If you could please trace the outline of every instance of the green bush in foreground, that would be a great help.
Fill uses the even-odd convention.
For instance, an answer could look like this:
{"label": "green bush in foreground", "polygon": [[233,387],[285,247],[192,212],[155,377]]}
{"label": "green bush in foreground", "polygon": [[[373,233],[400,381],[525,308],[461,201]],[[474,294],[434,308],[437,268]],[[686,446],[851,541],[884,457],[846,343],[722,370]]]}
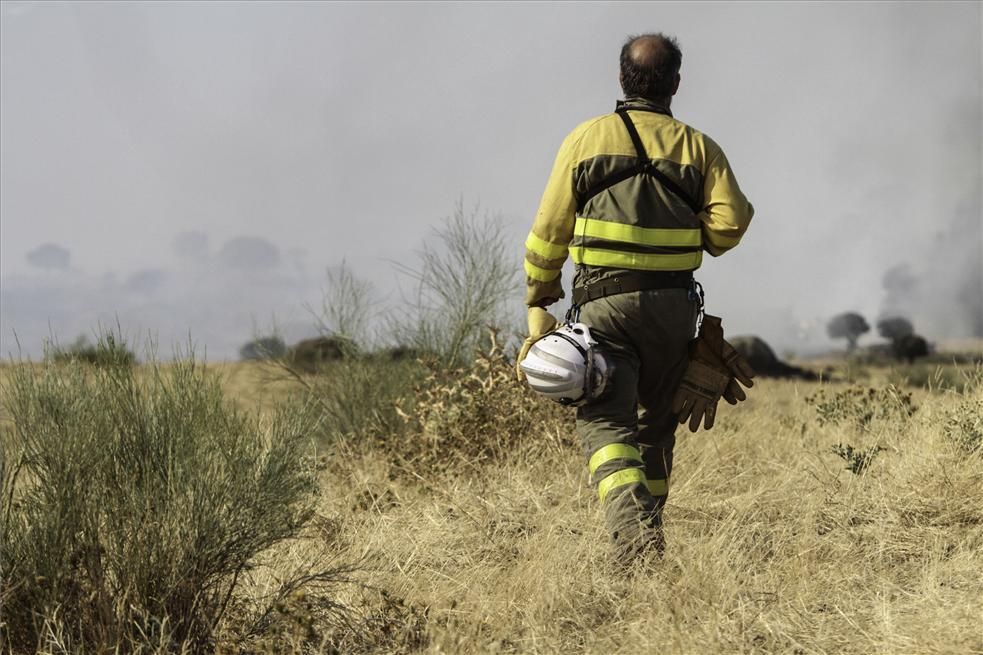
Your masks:
{"label": "green bush in foreground", "polygon": [[85,366],[77,362],[12,365],[2,398],[13,424],[4,425],[0,463],[0,578],[0,642],[17,653],[50,650],[76,652],[199,651],[211,648],[227,607],[258,553],[299,533],[311,515],[317,482],[302,461],[317,419],[308,408],[284,409],[266,421],[237,412],[224,400],[219,381],[192,358],[166,365],[152,363],[138,370],[128,365]]}

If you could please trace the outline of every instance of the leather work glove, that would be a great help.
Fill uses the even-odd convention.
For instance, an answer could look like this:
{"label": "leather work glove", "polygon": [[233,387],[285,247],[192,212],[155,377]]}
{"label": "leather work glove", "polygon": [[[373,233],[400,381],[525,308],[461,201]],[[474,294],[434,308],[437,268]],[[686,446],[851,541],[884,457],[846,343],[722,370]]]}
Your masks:
{"label": "leather work glove", "polygon": [[672,408],[677,415],[681,424],[688,421],[690,430],[696,433],[702,421],[705,429],[711,429],[714,423],[717,404],[722,396],[731,405],[746,399],[746,395],[740,384],[749,388],[754,385],[752,379],[755,373],[746,360],[728,343],[723,339],[723,331],[720,317],[705,315],[699,336],[690,343],[690,361],[679,388],[674,396]]}
{"label": "leather work glove", "polygon": [[728,342],[722,339],[722,330],[721,328],[722,352],[723,362],[731,374],[731,378],[723,395],[724,399],[731,405],[735,405],[739,402],[746,400],[746,395],[740,384],[748,388],[753,386],[752,378],[755,376],[755,372],[746,359]]}
{"label": "leather work glove", "polygon": [[525,358],[530,348],[537,340],[555,330],[558,326],[558,322],[551,314],[541,307],[534,306],[528,308],[527,318],[529,335],[524,341],[518,355],[515,368],[517,380],[521,382],[526,378],[519,365]]}
{"label": "leather work glove", "polygon": [[694,358],[691,352],[691,359],[681,383],[674,396],[672,408],[677,415],[680,425],[688,421],[690,432],[697,432],[702,420],[705,429],[711,429],[714,423],[717,404],[729,385],[730,377],[715,367]]}

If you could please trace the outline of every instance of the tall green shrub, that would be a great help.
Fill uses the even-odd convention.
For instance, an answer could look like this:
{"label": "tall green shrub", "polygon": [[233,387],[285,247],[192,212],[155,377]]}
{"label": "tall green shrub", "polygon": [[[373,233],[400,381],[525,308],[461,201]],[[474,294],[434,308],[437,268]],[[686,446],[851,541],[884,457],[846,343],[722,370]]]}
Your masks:
{"label": "tall green shrub", "polygon": [[449,367],[465,366],[471,363],[490,326],[500,327],[509,303],[515,299],[520,281],[521,262],[515,258],[501,218],[490,214],[480,215],[476,209],[468,213],[460,200],[451,217],[444,221],[418,253],[418,265],[397,264],[397,268],[416,285],[415,293],[398,314],[390,320],[390,332],[395,343],[437,356],[441,363]]}
{"label": "tall green shrub", "polygon": [[302,462],[316,423],[315,414],[306,407],[285,408],[266,420],[238,412],[224,399],[219,381],[192,357],[170,364],[83,366],[77,362],[12,365],[2,399],[11,420],[2,433],[0,532],[0,641],[19,653],[53,649],[83,652],[209,649],[231,598],[259,552],[298,534],[311,515],[316,485],[312,470]]}

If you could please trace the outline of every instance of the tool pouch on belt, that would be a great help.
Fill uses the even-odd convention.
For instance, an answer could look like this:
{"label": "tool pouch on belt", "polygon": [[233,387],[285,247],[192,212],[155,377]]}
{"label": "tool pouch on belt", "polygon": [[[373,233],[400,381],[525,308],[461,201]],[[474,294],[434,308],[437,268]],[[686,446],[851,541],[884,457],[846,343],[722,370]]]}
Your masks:
{"label": "tool pouch on belt", "polygon": [[717,404],[722,396],[730,405],[746,399],[746,395],[740,384],[749,388],[754,385],[752,379],[755,373],[748,363],[723,337],[723,331],[720,317],[705,315],[698,337],[690,342],[688,367],[673,400],[673,411],[677,414],[680,423],[689,422],[690,431],[696,432],[702,420],[705,430],[713,427]]}

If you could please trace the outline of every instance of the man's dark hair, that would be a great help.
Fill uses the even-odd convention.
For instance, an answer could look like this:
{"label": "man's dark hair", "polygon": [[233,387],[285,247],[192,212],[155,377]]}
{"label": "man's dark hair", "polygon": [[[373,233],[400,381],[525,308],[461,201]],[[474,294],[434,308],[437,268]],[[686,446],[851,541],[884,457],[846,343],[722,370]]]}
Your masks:
{"label": "man's dark hair", "polygon": [[681,51],[675,38],[659,33],[630,36],[622,48],[620,57],[621,83],[626,97],[641,97],[654,100],[663,100],[672,96],[674,81],[680,69],[682,56]]}

